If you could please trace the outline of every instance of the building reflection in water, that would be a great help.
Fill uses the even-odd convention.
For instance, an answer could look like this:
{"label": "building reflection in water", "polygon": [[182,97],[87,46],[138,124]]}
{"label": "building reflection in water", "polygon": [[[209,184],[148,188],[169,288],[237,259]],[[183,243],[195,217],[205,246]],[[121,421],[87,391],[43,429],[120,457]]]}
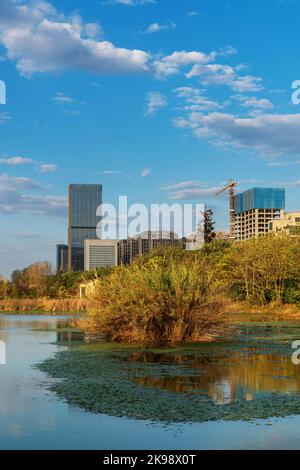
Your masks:
{"label": "building reflection in water", "polygon": [[[257,399],[261,394],[273,392],[288,393],[300,393],[300,374],[298,374],[297,366],[293,365],[290,358],[276,354],[251,354],[227,357],[223,356],[202,356],[159,354],[145,352],[130,354],[129,362],[152,364],[151,374],[147,373],[145,367],[137,368],[132,372],[129,368],[129,374],[132,380],[141,385],[155,387],[180,393],[196,393],[212,400],[218,404],[224,404],[236,401],[251,401]],[[164,368],[164,363],[174,367]],[[155,364],[160,364],[159,370],[155,368]]]}

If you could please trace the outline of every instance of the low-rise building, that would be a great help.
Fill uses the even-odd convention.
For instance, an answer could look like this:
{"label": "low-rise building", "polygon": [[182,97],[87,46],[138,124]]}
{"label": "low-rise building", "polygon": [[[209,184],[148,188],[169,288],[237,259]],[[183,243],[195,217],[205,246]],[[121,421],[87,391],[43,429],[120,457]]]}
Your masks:
{"label": "low-rise building", "polygon": [[87,297],[91,295],[95,292],[98,281],[99,280],[95,279],[93,280],[84,282],[80,284],[79,288],[79,292],[80,298],[82,298]]}
{"label": "low-rise building", "polygon": [[272,219],[269,223],[269,231],[276,234],[285,233],[291,236],[300,236],[300,212],[285,212],[281,218]]}
{"label": "low-rise building", "polygon": [[98,240],[84,240],[84,269],[88,271],[96,268],[116,266],[118,265],[118,240]]}

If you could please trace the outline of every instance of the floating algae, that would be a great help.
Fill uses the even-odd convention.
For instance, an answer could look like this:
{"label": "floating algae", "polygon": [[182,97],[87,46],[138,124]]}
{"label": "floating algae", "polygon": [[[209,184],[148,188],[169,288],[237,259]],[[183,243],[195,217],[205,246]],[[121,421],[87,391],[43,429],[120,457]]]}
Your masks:
{"label": "floating algae", "polygon": [[38,366],[53,377],[61,379],[52,385],[52,390],[69,403],[80,407],[88,411],[122,417],[168,422],[198,422],[216,420],[249,420],[300,414],[300,370],[291,361],[291,342],[300,338],[300,325],[271,324],[273,325],[244,325],[240,336],[230,343],[219,343],[203,344],[158,350],[106,344],[76,346],[67,351],[61,352]]}

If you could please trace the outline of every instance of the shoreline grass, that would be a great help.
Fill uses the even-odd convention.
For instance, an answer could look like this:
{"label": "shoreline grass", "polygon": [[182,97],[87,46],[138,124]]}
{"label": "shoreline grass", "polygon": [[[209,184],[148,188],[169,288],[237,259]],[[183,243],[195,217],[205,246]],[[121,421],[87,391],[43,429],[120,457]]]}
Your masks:
{"label": "shoreline grass", "polygon": [[82,313],[86,311],[87,305],[87,299],[72,298],[58,299],[41,298],[31,299],[9,299],[0,299],[0,313],[31,314],[60,314]]}

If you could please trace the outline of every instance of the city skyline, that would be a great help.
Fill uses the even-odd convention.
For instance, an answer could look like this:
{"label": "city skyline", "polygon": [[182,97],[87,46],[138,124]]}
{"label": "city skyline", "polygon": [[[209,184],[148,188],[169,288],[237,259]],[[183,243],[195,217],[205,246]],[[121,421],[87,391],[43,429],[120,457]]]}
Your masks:
{"label": "city skyline", "polygon": [[[234,0],[218,5],[218,18],[215,13],[216,3],[203,0],[140,2],[85,2],[78,0],[63,6],[57,1],[48,2],[0,0],[0,80],[6,83],[6,104],[0,104],[0,244],[1,274],[8,276],[13,270],[44,259],[55,265],[55,247],[57,243],[66,244],[67,204],[66,188],[70,182],[103,184],[105,202],[114,203],[119,195],[127,195],[130,202],[147,204],[198,201],[213,208],[218,230],[228,230],[228,202],[226,194],[218,198],[213,195],[232,177],[239,182],[239,191],[255,186],[287,188],[286,210],[299,210],[299,180],[297,173],[300,163],[300,107],[291,103],[292,83],[298,79],[297,43],[300,34],[297,22],[300,5],[296,0],[292,2],[272,0],[266,5],[256,2],[246,5]],[[49,48],[40,53],[35,46],[48,35],[50,39]],[[21,44],[17,39],[21,27],[23,34]],[[265,24],[268,24],[269,39],[265,37]],[[51,35],[44,29],[52,26]]]}

